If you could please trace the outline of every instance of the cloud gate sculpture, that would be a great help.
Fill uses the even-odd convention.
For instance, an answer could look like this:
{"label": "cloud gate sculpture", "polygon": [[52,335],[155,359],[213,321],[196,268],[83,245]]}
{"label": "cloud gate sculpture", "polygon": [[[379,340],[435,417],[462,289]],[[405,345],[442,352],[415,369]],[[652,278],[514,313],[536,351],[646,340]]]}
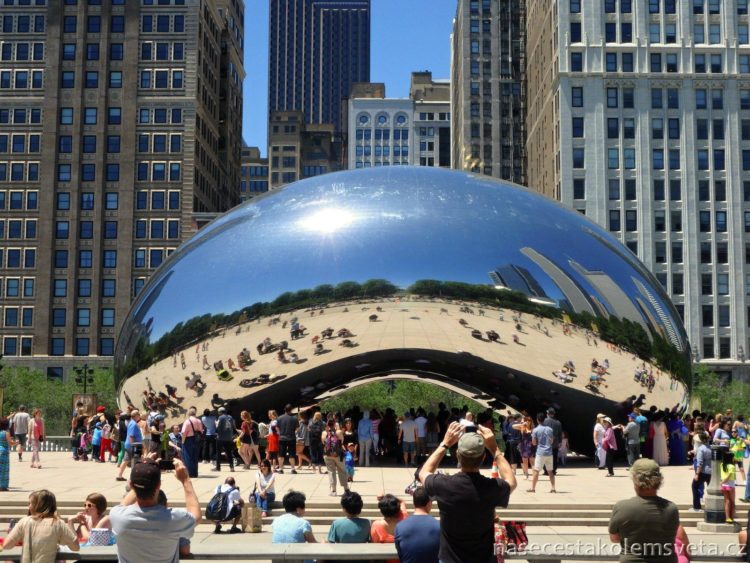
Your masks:
{"label": "cloud gate sculpture", "polygon": [[172,404],[171,416],[181,417],[189,404],[202,409],[226,404],[234,413],[246,408],[260,414],[289,402],[303,407],[350,386],[393,376],[415,377],[451,386],[496,408],[537,410],[554,405],[575,446],[586,452],[597,411],[620,417],[633,404],[660,408],[686,407],[690,368],[689,349],[681,320],[660,285],[630,251],[589,219],[527,189],[484,177],[438,169],[397,167],[341,172],[304,180],[240,206],[214,221],[182,246],[156,271],[135,301],[120,334],[115,358],[120,404],[141,406],[146,391],[175,387],[184,400]]}

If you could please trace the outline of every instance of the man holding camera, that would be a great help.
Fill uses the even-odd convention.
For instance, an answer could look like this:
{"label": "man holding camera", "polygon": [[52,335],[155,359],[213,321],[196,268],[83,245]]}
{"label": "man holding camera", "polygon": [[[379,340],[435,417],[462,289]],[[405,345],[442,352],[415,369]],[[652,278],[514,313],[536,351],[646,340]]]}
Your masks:
{"label": "man holding camera", "polygon": [[[488,428],[467,423],[452,422],[449,426],[442,442],[425,463],[419,473],[419,478],[429,496],[438,502],[441,534],[439,558],[442,563],[462,563],[468,561],[476,563],[490,563],[497,560],[493,550],[495,506],[507,507],[510,495],[516,486],[516,479],[510,466],[499,450],[493,432]],[[452,475],[444,475],[435,473],[446,452],[457,444],[456,451],[460,472]],[[479,470],[488,450],[498,468],[499,477],[495,479],[482,476]]]}

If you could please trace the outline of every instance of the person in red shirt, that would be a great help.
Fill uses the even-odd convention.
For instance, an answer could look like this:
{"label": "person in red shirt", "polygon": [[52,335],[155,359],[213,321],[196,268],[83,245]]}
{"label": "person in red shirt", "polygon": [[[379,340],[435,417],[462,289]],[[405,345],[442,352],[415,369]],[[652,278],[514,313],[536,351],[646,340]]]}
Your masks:
{"label": "person in red shirt", "polygon": [[279,471],[278,453],[279,455],[279,434],[276,425],[271,425],[267,439],[268,445],[267,443],[266,459],[270,461],[273,466],[275,471]]}
{"label": "person in red shirt", "polygon": [[[384,519],[375,520],[371,526],[371,543],[395,543],[395,529],[397,524],[408,516],[407,509],[405,503],[393,495],[387,494],[380,496],[378,506]],[[385,563],[399,563],[399,558],[389,560]]]}

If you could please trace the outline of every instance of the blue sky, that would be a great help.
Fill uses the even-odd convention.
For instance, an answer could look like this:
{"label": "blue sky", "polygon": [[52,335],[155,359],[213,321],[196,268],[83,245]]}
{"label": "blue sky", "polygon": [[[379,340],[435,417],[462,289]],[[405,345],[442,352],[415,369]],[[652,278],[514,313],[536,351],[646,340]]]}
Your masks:
{"label": "blue sky", "polygon": [[[390,97],[407,97],[409,88],[410,72],[420,70],[432,70],[434,78],[449,78],[450,66],[450,34],[457,0],[372,0],[371,45],[371,81],[386,83],[386,95]],[[266,154],[268,77],[268,0],[246,0],[245,43],[245,67],[243,137],[249,145],[260,146],[262,153]]]}

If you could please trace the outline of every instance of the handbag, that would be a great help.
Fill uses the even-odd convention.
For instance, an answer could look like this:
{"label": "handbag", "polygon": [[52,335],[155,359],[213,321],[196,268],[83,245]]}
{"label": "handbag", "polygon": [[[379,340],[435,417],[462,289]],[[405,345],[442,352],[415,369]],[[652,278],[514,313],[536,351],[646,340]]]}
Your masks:
{"label": "handbag", "polygon": [[528,538],[526,532],[526,522],[520,521],[503,521],[502,524],[505,530],[506,543],[510,550],[518,552],[524,549],[528,543]]}

